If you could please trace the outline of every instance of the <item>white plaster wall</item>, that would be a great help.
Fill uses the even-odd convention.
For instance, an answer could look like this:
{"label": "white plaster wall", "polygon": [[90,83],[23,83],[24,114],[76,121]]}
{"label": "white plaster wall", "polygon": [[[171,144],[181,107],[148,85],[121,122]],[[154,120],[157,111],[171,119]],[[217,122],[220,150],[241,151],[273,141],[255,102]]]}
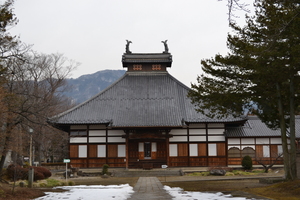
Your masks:
{"label": "white plaster wall", "polygon": [[90,137],[89,139],[89,143],[102,143],[106,142],[106,137]]}
{"label": "white plaster wall", "polygon": [[208,141],[225,141],[225,136],[221,135],[219,136],[208,136]]}
{"label": "white plaster wall", "polygon": [[269,144],[269,138],[256,138],[256,143],[259,144]]}
{"label": "white plaster wall", "polygon": [[187,136],[174,136],[168,140],[171,142],[186,142],[187,140]]}
{"label": "white plaster wall", "polygon": [[89,136],[106,136],[106,130],[90,130],[89,132]]}
{"label": "white plaster wall", "polygon": [[206,130],[204,129],[189,129],[189,134],[192,135],[200,134],[205,135],[206,134]]}
{"label": "white plaster wall", "polygon": [[240,144],[240,139],[238,138],[229,138],[228,140],[228,144]]}
{"label": "white plaster wall", "polygon": [[216,134],[220,135],[224,135],[224,129],[208,129],[208,135]]}
{"label": "white plaster wall", "polygon": [[281,138],[271,138],[271,144],[282,144]]}
{"label": "white plaster wall", "polygon": [[242,144],[255,144],[255,139],[253,138],[242,138],[241,141]]}
{"label": "white plaster wall", "polygon": [[70,143],[87,143],[87,137],[70,137]]}
{"label": "white plaster wall", "polygon": [[194,142],[199,141],[206,141],[206,136],[190,136],[189,139],[191,141],[196,141]]}
{"label": "white plaster wall", "polygon": [[126,139],[121,137],[108,137],[108,141],[109,143],[118,142],[126,142]]}

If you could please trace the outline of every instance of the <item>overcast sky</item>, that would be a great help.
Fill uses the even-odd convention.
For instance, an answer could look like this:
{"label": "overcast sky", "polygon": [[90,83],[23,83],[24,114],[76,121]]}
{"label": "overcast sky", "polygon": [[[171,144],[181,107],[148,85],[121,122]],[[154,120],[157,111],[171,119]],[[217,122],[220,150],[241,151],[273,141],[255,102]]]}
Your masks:
{"label": "overcast sky", "polygon": [[130,50],[134,53],[160,53],[165,50],[161,40],[168,40],[169,51],[173,56],[173,63],[169,73],[189,87],[191,82],[195,83],[197,77],[201,72],[200,59],[213,57],[217,53],[226,54],[227,50],[226,43],[227,34],[230,30],[228,26],[228,12],[226,4],[227,0],[220,1],[216,0],[15,0],[14,11],[19,21],[18,25],[10,30],[12,34],[20,36],[21,41],[33,45],[33,50],[43,53],[63,53],[65,57],[74,60],[82,64],[72,73],[72,78],[76,78],[82,75],[94,73],[101,70],[110,69],[123,69],[121,61],[122,55],[125,51],[126,40],[131,40]]}

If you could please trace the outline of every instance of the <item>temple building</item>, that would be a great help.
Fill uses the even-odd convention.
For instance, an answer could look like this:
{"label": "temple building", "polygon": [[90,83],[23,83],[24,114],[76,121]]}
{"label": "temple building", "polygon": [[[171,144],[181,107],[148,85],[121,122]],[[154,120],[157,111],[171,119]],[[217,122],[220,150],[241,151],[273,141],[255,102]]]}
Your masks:
{"label": "temple building", "polygon": [[[189,88],[168,73],[167,69],[172,66],[172,56],[169,51],[165,40],[165,50],[161,53],[133,53],[129,51],[130,41],[127,41],[126,50],[122,57],[123,68],[127,68],[127,72],[118,80],[106,89],[87,101],[73,108],[54,117],[49,121],[52,125],[69,133],[69,156],[72,166],[84,168],[101,167],[106,164],[112,167],[137,168],[148,169],[166,167],[223,166],[240,165],[243,156],[249,155],[254,159],[260,159],[270,163],[282,152],[280,132],[269,129],[255,116],[239,118],[230,117],[221,119],[212,119],[195,111],[195,107],[187,96]],[[278,164],[283,163],[279,159]]]}

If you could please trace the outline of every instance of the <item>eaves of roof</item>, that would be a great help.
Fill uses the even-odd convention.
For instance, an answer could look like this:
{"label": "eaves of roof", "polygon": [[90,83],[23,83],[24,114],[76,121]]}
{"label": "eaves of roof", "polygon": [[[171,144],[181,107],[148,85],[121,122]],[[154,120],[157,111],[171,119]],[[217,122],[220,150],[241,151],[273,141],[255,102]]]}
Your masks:
{"label": "eaves of roof", "polygon": [[189,88],[176,79],[168,73],[127,73],[106,89],[87,101],[50,119],[50,123],[57,124],[108,124],[112,127],[179,127],[184,125],[183,120],[187,122],[195,122],[199,123],[214,122],[218,123],[223,122],[235,122],[243,120],[242,118],[211,119],[195,111],[195,109],[187,95]]}
{"label": "eaves of roof", "polygon": [[[230,138],[239,137],[280,137],[281,133],[280,129],[273,130],[266,126],[258,117],[254,116],[249,116],[248,119],[244,125],[245,126],[236,127],[232,127],[226,128],[226,134],[225,132],[226,137]],[[296,138],[300,138],[300,120],[299,116],[297,117],[296,118]]]}

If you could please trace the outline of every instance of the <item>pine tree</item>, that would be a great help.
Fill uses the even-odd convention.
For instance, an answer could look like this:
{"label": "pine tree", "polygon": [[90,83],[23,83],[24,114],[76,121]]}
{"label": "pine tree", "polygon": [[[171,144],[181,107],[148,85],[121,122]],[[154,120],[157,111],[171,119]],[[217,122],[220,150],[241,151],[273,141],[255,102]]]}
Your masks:
{"label": "pine tree", "polygon": [[[204,73],[197,78],[198,84],[193,84],[189,96],[197,106],[197,110],[211,117],[223,117],[231,114],[235,116],[239,116],[243,113],[244,109],[252,109],[253,104],[257,105],[257,111],[256,113],[267,126],[273,129],[281,128],[281,133],[284,157],[285,173],[287,179],[291,180],[296,178],[296,168],[295,123],[295,110],[299,105],[299,97],[294,94],[298,94],[300,89],[298,72],[300,71],[300,39],[299,35],[300,31],[300,9],[299,4],[292,1],[256,0],[254,4],[256,9],[255,16],[246,16],[246,25],[240,28],[237,24],[231,23],[230,25],[233,30],[233,34],[228,34],[227,43],[230,52],[225,56],[218,54],[213,59],[206,59],[201,61]],[[287,129],[290,128],[290,151],[288,147]],[[209,109],[209,113],[205,112]]]}

